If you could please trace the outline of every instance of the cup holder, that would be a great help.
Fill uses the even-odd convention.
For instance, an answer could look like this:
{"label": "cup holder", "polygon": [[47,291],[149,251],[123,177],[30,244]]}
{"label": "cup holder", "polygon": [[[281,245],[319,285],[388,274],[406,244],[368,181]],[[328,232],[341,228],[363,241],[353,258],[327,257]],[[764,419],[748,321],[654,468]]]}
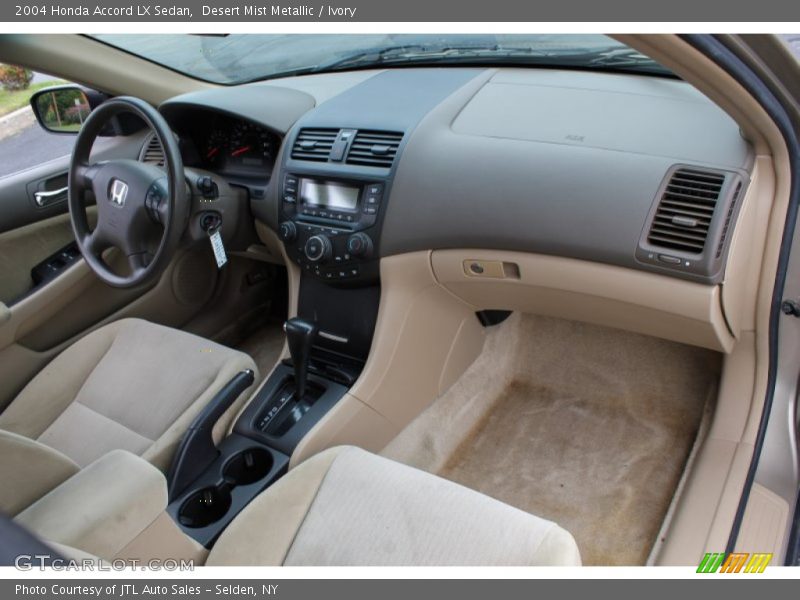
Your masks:
{"label": "cup holder", "polygon": [[199,490],[187,498],[181,506],[179,513],[180,523],[186,527],[193,528],[201,528],[220,520],[229,510],[232,501],[230,491],[224,487],[211,486]]}
{"label": "cup holder", "polygon": [[[217,479],[215,485],[207,485],[191,493],[180,505],[177,515],[180,524],[186,528],[199,529],[223,520],[231,509],[234,499],[232,492],[236,487],[255,483],[266,478],[274,467],[274,457],[266,448],[250,447],[233,454],[224,464],[221,471],[222,481]],[[216,478],[220,475],[216,470]]]}
{"label": "cup holder", "polygon": [[273,465],[273,459],[271,454],[266,450],[262,448],[249,448],[234,455],[225,465],[223,471],[223,476],[226,482],[233,486],[246,485],[253,483],[267,476]]}

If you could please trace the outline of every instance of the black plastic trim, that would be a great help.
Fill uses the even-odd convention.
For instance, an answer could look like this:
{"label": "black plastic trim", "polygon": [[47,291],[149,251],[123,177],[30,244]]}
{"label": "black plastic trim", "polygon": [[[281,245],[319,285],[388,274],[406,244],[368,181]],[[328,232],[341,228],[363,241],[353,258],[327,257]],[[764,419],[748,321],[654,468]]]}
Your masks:
{"label": "black plastic trim", "polygon": [[[218,455],[214,461],[204,469],[185,491],[175,499],[171,499],[167,511],[182,531],[209,549],[229,523],[259,494],[287,472],[289,461],[289,456],[240,435],[232,434],[224,439],[220,445]],[[209,488],[217,491],[228,499],[229,503],[222,515],[202,527],[190,527],[181,523],[181,513],[185,503],[195,494]],[[254,481],[240,484],[230,480],[226,475],[228,465],[237,455],[254,450],[266,451],[272,459],[267,471],[262,477]],[[270,532],[264,532],[267,537]]]}
{"label": "black plastic trim", "polygon": [[767,112],[779,129],[786,143],[793,177],[791,182],[790,195],[772,297],[769,324],[769,359],[767,389],[752,459],[748,471],[743,491],[726,548],[726,552],[733,552],[742,522],[760,458],[773,401],[777,378],[778,336],[779,320],[782,316],[781,303],[800,201],[800,192],[795,174],[800,173],[800,141],[790,115],[780,101],[764,82],[730,49],[720,40],[713,36],[691,34],[682,38],[724,69],[746,89]]}
{"label": "black plastic trim", "polygon": [[174,499],[186,489],[190,483],[194,480],[216,460],[220,453],[213,441],[212,430],[217,421],[241,394],[254,383],[254,374],[252,370],[246,370],[236,374],[209,402],[196,417],[184,435],[174,456],[168,475],[168,488],[170,501]]}
{"label": "black plastic trim", "polygon": [[306,414],[283,435],[279,437],[266,434],[258,429],[257,422],[270,401],[274,398],[283,385],[294,377],[294,369],[282,364],[277,366],[269,378],[246,408],[234,425],[234,432],[266,445],[288,455],[292,454],[294,450],[303,438],[348,391],[346,387],[311,373],[308,374],[308,384],[323,388],[324,392],[316,399]]}
{"label": "black plastic trim", "polygon": [[512,311],[502,310],[484,310],[474,313],[483,327],[490,327],[504,322],[512,313]]}

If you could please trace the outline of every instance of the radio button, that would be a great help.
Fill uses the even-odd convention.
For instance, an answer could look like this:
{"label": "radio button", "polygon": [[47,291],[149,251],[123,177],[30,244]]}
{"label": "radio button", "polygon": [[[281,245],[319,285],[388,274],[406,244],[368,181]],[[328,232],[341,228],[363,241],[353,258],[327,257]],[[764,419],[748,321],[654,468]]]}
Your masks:
{"label": "radio button", "polygon": [[332,245],[328,237],[320,234],[321,235],[315,235],[307,239],[304,249],[304,252],[307,259],[312,262],[318,262],[323,263],[330,259],[332,252]]}
{"label": "radio button", "polygon": [[383,185],[381,184],[370,184],[367,189],[368,190],[368,194],[373,195],[378,195],[382,194],[383,190]]}
{"label": "radio button", "polygon": [[347,240],[346,245],[346,249],[349,254],[356,257],[364,257],[369,255],[372,250],[372,240],[366,233],[353,233]]}
{"label": "radio button", "polygon": [[295,224],[291,221],[285,221],[280,224],[280,228],[279,233],[282,240],[287,243],[290,243],[296,239],[297,235],[297,230]]}
{"label": "radio button", "polygon": [[377,214],[377,207],[375,206],[365,206],[363,210],[363,214],[373,215]]}
{"label": "radio button", "polygon": [[380,199],[378,196],[370,195],[366,198],[366,205],[371,206],[376,206],[380,203]]}

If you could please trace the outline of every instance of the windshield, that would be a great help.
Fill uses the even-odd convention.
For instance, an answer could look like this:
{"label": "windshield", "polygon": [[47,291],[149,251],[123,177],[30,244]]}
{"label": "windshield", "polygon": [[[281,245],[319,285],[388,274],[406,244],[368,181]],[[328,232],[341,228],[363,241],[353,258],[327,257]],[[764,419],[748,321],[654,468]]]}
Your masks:
{"label": "windshield", "polygon": [[103,42],[194,78],[221,84],[235,84],[284,76],[362,68],[442,64],[453,65],[508,65],[603,69],[669,76],[670,72],[652,60],[623,44],[603,35],[524,35],[448,34],[322,35],[300,34],[281,35],[237,34],[220,36],[115,34],[92,36]]}

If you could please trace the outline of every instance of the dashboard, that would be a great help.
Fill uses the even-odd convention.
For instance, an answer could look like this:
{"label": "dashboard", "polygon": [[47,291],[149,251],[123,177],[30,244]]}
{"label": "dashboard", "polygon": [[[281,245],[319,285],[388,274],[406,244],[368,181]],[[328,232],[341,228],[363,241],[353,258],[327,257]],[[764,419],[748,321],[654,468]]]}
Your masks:
{"label": "dashboard", "polygon": [[[167,101],[160,109],[184,143],[185,164],[216,172],[230,179],[276,179],[252,205],[255,217],[283,235],[290,255],[314,276],[333,278],[320,263],[338,260],[327,244],[356,231],[368,235],[371,259],[427,249],[476,248],[523,251],[588,260],[712,284],[723,280],[726,254],[741,199],[747,188],[754,154],[733,119],[689,85],[674,79],[617,74],[529,69],[417,68],[299,78],[189,94]],[[286,177],[339,202],[341,190],[350,190],[349,210],[327,210],[318,203],[298,201],[296,190]],[[324,261],[305,257],[306,238],[323,235]],[[366,192],[372,185],[381,187],[380,200]],[[375,265],[363,264],[363,271],[375,276]]]}
{"label": "dashboard", "polygon": [[[654,282],[683,281],[698,300],[691,313],[713,321],[711,331],[701,344],[717,347],[730,343],[720,306],[730,289],[728,256],[753,176],[754,153],[733,119],[689,84],[675,79],[593,72],[530,69],[411,68],[308,76],[190,93],[165,102],[160,109],[182,141],[186,165],[209,171],[249,190],[252,217],[275,232],[305,279],[340,288],[380,285],[382,260],[415,252],[433,252],[433,266],[463,251],[464,264],[446,277],[470,277],[522,282],[536,274],[506,261],[469,262],[478,255],[555,257],[613,269],[617,278],[644,272],[662,277]],[[490,297],[482,296],[473,302],[484,305]]]}

